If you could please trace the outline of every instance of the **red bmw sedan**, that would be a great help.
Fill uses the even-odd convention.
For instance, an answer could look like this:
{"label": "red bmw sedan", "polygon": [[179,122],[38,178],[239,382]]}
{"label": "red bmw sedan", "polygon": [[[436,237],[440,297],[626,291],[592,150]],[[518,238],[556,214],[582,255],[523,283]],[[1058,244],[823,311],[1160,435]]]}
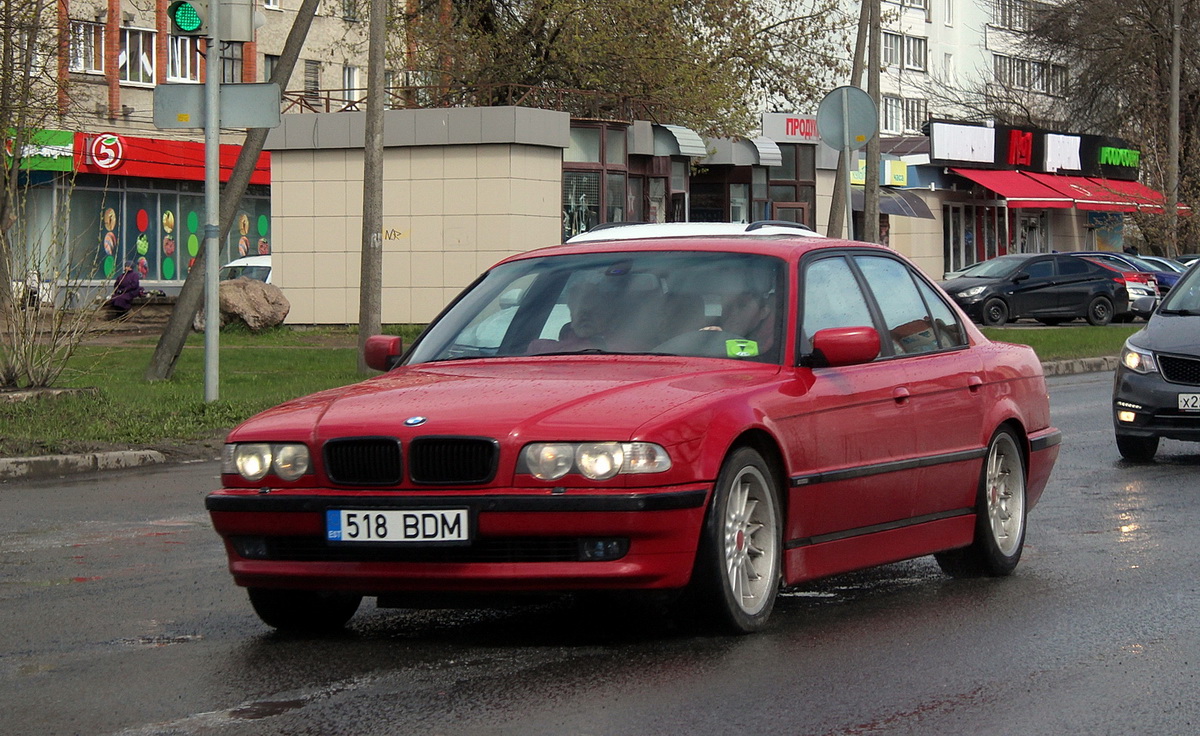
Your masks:
{"label": "red bmw sedan", "polygon": [[952,576],[1002,576],[1013,572],[1022,554],[1027,516],[1046,487],[1060,443],[1039,361],[1028,347],[988,341],[941,290],[906,259],[885,247],[829,239],[779,224],[618,226],[503,260],[466,289],[406,351],[394,337],[371,337],[366,358],[383,375],[291,401],[247,420],[228,435],[220,488],[205,504],[228,552],[229,569],[265,623],[283,630],[317,631],[346,625],[366,596],[385,607],[480,599],[490,595],[642,590],[681,601],[724,631],[751,632],[765,625],[781,587],[843,572],[930,554]]}

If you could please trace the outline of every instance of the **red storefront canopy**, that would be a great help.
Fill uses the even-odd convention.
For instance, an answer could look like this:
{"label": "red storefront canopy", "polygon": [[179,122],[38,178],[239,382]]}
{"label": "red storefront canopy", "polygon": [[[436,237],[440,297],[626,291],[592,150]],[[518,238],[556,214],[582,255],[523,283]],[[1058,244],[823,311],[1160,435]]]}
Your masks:
{"label": "red storefront canopy", "polygon": [[1007,205],[1012,208],[1059,208],[1068,209],[1074,206],[1073,199],[1052,188],[1032,179],[1018,171],[953,168],[952,172],[995,192],[1007,200]]}

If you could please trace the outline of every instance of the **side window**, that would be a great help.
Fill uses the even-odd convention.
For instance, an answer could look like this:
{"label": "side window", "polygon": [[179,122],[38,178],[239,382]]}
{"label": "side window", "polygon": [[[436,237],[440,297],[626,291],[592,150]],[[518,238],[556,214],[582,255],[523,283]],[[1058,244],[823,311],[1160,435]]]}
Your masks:
{"label": "side window", "polygon": [[896,354],[913,354],[939,350],[939,338],[934,326],[934,322],[907,266],[891,258],[872,256],[856,256],[855,261],[862,271],[880,308]]}
{"label": "side window", "polygon": [[959,320],[956,313],[933,288],[921,279],[915,279],[918,289],[929,308],[934,328],[942,348],[948,348],[967,345],[966,331]]}
{"label": "side window", "polygon": [[1053,261],[1047,260],[1033,262],[1028,265],[1022,270],[1032,278],[1038,279],[1041,278],[1048,278],[1054,275],[1054,265]]}
{"label": "side window", "polygon": [[848,263],[844,258],[824,258],[814,262],[806,268],[803,279],[802,322],[802,337],[805,351],[811,349],[813,335],[821,329],[841,327],[870,326],[874,325],[867,303]]}
{"label": "side window", "polygon": [[1069,276],[1078,276],[1087,274],[1092,271],[1091,264],[1081,259],[1074,257],[1065,257],[1059,260],[1058,265],[1060,275]]}

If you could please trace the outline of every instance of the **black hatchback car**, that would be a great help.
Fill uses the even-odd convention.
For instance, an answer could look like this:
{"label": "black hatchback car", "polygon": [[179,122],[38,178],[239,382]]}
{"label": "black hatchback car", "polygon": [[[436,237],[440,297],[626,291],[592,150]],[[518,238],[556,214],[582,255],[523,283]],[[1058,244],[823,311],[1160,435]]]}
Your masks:
{"label": "black hatchback car", "polygon": [[1019,318],[1032,318],[1050,326],[1082,317],[1093,325],[1107,325],[1116,314],[1129,312],[1129,295],[1119,273],[1100,264],[1068,254],[1010,254],[975,264],[941,285],[972,319],[988,326],[998,326]]}
{"label": "black hatchback car", "polygon": [[1122,456],[1132,461],[1145,462],[1152,460],[1158,449],[1160,438],[1200,442],[1200,270],[1189,269],[1162,302],[1142,330],[1129,337],[1124,346],[1114,379],[1113,400],[1113,418],[1117,447]]}

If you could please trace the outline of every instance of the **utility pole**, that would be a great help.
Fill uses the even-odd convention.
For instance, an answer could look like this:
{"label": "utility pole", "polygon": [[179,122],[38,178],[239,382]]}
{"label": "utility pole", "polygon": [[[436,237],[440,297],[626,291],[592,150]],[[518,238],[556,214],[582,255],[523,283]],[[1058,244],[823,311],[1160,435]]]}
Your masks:
{"label": "utility pole", "polygon": [[205,223],[204,228],[205,278],[204,385],[206,402],[213,402],[219,399],[219,334],[220,330],[219,287],[220,183],[219,178],[220,128],[221,38],[219,3],[214,2],[208,18],[208,38],[206,50],[205,107],[204,131],[205,145]]}
{"label": "utility pole", "polygon": [[[826,234],[832,238],[841,238],[843,223],[850,218],[846,218],[847,210],[852,204],[846,198],[844,189],[836,183],[846,181],[849,167],[849,156],[843,149],[839,149],[838,165],[835,185],[832,193]],[[864,0],[861,7],[850,81],[850,85],[859,85],[862,75],[869,18],[868,0]],[[853,232],[847,232],[844,237],[853,238]]]}
{"label": "utility pole", "polygon": [[362,375],[371,372],[365,361],[365,347],[368,338],[381,333],[382,271],[383,267],[382,244],[384,87],[387,0],[371,0],[368,36],[368,70],[364,141],[364,162],[362,248],[360,268],[360,298],[358,340],[358,370]]}
{"label": "utility pole", "polygon": [[1178,215],[1177,208],[1179,193],[1180,106],[1181,42],[1182,6],[1181,0],[1172,0],[1172,57],[1170,77],[1168,140],[1168,159],[1166,203],[1168,233],[1165,256],[1173,257],[1179,254],[1178,241]]}
{"label": "utility pole", "polygon": [[[880,136],[876,135],[870,138],[866,146],[866,162],[865,169],[862,241],[876,243],[880,242],[879,201]],[[870,32],[867,71],[868,94],[871,98],[877,111],[880,111],[881,93],[880,88],[881,0],[864,0],[864,4],[870,5]]]}

